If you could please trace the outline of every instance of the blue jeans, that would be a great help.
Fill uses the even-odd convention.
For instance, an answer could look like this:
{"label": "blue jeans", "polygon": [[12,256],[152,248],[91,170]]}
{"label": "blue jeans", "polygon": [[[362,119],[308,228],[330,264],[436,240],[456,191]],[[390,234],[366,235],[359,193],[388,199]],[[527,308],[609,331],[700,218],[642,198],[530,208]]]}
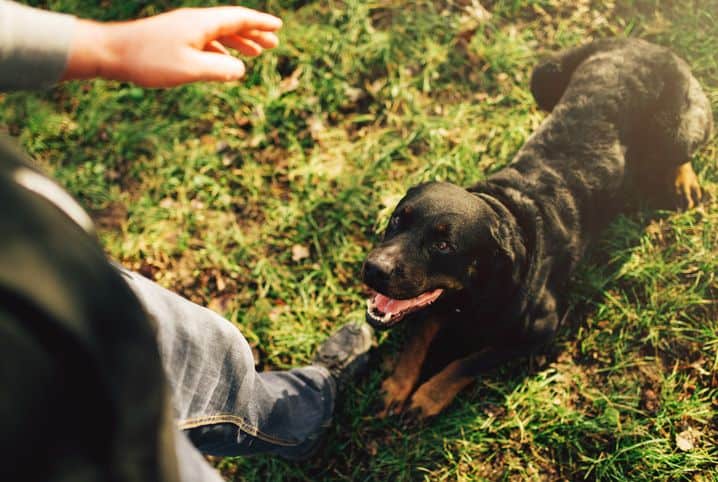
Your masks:
{"label": "blue jeans", "polygon": [[289,371],[259,372],[255,370],[252,352],[247,341],[236,326],[216,313],[195,304],[135,273],[122,269],[122,274],[156,324],[160,352],[171,390],[174,413],[178,429],[177,436],[178,461],[183,481],[222,480],[200,454],[229,456],[270,453],[287,458],[300,458],[308,453],[331,421],[336,389],[333,379],[324,367],[310,366]]}

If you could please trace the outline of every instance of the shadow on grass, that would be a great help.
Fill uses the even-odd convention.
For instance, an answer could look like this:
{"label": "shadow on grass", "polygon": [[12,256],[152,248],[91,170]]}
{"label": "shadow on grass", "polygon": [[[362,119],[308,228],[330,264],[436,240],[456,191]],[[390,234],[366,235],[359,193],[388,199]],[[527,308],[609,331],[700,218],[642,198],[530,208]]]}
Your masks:
{"label": "shadow on grass", "polygon": [[[473,387],[463,392],[445,412],[423,425],[406,425],[397,417],[381,420],[376,417],[381,400],[380,383],[390,372],[387,360],[399,351],[405,334],[401,328],[384,334],[380,347],[374,354],[368,375],[349,388],[340,401],[327,441],[316,457],[304,462],[291,463],[265,457],[255,458],[250,465],[239,459],[229,459],[224,465],[226,475],[237,479],[290,480],[415,480],[438,477],[461,478],[462,463],[471,465],[471,473],[492,480],[505,478],[510,474],[526,477],[539,472],[545,480],[594,478],[598,475],[577,463],[577,459],[598,458],[602,452],[621,449],[616,421],[620,416],[613,406],[585,392],[587,387],[601,389],[606,382],[601,371],[618,362],[606,348],[621,333],[608,333],[607,339],[583,339],[587,333],[606,329],[602,311],[613,291],[633,289],[621,276],[648,232],[675,213],[642,209],[616,219],[585,258],[570,283],[569,294],[570,310],[553,344],[542,355],[515,360],[482,376]],[[630,343],[641,343],[642,336],[635,336]]]}

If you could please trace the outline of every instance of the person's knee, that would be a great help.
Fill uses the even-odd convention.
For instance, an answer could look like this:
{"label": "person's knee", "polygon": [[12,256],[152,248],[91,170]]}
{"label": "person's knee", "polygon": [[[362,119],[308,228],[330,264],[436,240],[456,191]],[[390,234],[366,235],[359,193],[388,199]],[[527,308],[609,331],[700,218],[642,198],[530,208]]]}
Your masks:
{"label": "person's knee", "polygon": [[239,375],[244,377],[253,375],[255,370],[255,363],[251,348],[247,340],[241,333],[237,326],[224,319],[217,320],[211,342],[208,347],[208,353],[213,353],[222,354],[221,358],[226,369],[228,363],[232,365],[232,369]]}

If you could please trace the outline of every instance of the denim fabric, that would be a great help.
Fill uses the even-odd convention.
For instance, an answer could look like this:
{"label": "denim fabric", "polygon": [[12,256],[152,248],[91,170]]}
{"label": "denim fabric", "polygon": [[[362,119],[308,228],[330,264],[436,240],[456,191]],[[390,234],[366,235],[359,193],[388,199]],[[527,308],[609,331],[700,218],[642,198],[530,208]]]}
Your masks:
{"label": "denim fabric", "polygon": [[217,470],[212,467],[188,438],[186,433],[176,430],[175,443],[179,476],[180,482],[222,482],[222,478]]}
{"label": "denim fabric", "polygon": [[[256,372],[250,346],[236,326],[216,313],[195,304],[163,288],[138,274],[121,270],[128,283],[157,325],[160,352],[171,387],[175,415],[178,426],[202,453],[214,455],[246,455],[262,453],[272,453],[288,458],[300,457],[311,449],[331,420],[335,395],[334,381],[324,367],[310,366],[289,371]],[[185,442],[179,441],[180,471],[184,473],[182,455],[187,449]]]}

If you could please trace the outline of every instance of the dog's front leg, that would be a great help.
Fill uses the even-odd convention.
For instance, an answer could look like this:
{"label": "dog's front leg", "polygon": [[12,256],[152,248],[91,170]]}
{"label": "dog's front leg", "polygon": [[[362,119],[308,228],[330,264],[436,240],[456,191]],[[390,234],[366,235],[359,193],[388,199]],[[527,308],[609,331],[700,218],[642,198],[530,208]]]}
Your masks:
{"label": "dog's front leg", "polygon": [[703,197],[702,190],[697,177],[692,167],[691,162],[686,162],[677,167],[673,174],[673,184],[678,207],[681,209],[692,209],[700,203]]}
{"label": "dog's front leg", "polygon": [[440,328],[440,320],[435,316],[430,315],[419,323],[418,329],[410,335],[408,342],[400,354],[392,375],[382,383],[382,390],[384,394],[383,408],[379,415],[380,419],[401,411],[416,385],[430,345]]}
{"label": "dog's front leg", "polygon": [[454,361],[419,387],[414,393],[406,410],[408,417],[423,420],[436,416],[449,405],[460,391],[474,381],[478,375],[510,360],[533,353],[540,349],[553,337],[559,323],[559,317],[555,310],[556,304],[554,297],[547,292],[543,298],[527,336],[529,341],[512,348],[503,348],[489,347]]}
{"label": "dog's front leg", "polygon": [[407,408],[406,413],[408,417],[423,420],[436,416],[447,407],[461,390],[476,380],[477,375],[521,354],[514,351],[499,350],[492,348],[487,348],[463,358],[455,360],[438,373],[423,384],[415,391]]}
{"label": "dog's front leg", "polygon": [[468,370],[486,353],[482,351],[454,361],[418,388],[412,397],[407,410],[408,415],[423,420],[436,416],[449,405],[460,391],[475,380],[476,370]]}

